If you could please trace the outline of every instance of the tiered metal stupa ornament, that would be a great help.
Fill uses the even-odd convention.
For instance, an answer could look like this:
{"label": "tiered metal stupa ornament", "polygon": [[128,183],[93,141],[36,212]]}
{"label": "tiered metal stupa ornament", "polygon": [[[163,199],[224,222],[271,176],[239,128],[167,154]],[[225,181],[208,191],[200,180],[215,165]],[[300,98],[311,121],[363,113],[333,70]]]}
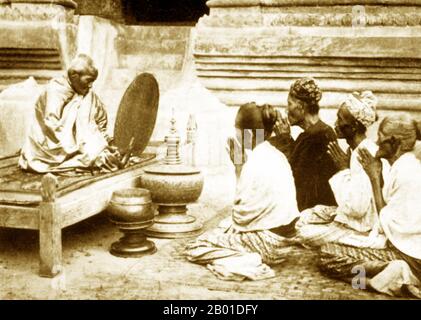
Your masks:
{"label": "tiered metal stupa ornament", "polygon": [[196,166],[196,141],[197,125],[195,117],[193,114],[190,114],[187,125],[186,136],[186,147],[187,163],[193,166]]}
{"label": "tiered metal stupa ornament", "polygon": [[148,236],[162,238],[180,238],[198,235],[201,231],[203,225],[196,218],[191,215],[187,214],[187,205],[194,202],[198,199],[202,192],[204,179],[200,171],[196,168],[182,163],[179,152],[180,144],[180,137],[176,128],[176,123],[173,110],[170,133],[164,138],[167,145],[167,151],[166,156],[162,164],[157,165],[145,168],[141,179],[142,187],[150,190],[153,202],[158,205],[158,210],[159,214],[155,217],[155,223],[145,231]]}

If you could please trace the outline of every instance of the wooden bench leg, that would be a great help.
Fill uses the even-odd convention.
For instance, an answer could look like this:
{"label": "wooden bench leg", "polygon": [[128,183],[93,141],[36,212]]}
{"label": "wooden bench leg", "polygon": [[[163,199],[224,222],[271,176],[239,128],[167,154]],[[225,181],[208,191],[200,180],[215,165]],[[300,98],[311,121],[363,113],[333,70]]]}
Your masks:
{"label": "wooden bench leg", "polygon": [[45,277],[53,277],[60,273],[62,268],[62,249],[61,228],[58,214],[55,209],[56,205],[53,203],[44,203],[40,205],[40,224],[39,228],[40,254],[40,276]]}
{"label": "wooden bench leg", "polygon": [[43,199],[39,207],[39,231],[40,253],[40,276],[45,277],[53,277],[59,274],[62,269],[62,250],[61,227],[61,216],[59,211],[55,202],[55,196],[57,185],[57,178],[49,173],[42,178],[42,189],[41,191]]}

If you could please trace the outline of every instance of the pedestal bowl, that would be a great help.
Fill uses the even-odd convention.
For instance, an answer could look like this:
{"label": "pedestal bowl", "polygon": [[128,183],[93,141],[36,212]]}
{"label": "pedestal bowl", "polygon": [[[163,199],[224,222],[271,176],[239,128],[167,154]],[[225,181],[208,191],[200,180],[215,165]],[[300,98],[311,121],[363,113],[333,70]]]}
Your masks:
{"label": "pedestal bowl", "polygon": [[123,237],[119,240],[111,245],[110,253],[119,257],[139,257],[148,254],[153,254],[156,250],[155,244],[151,241],[147,240],[144,230],[154,224],[154,212],[152,206],[152,200],[149,190],[140,188],[129,188],[118,190],[113,193],[107,210],[109,218],[119,229],[123,233]]}
{"label": "pedestal bowl", "polygon": [[202,225],[194,216],[187,214],[188,210],[187,205],[196,201],[200,196],[203,189],[204,178],[200,171],[196,168],[183,165],[166,165],[166,164],[145,168],[145,172],[142,176],[141,181],[142,187],[146,188],[150,190],[153,202],[157,205],[159,214],[155,217],[155,224],[146,230],[146,234],[153,237],[164,238],[178,238],[194,236],[201,232]]}

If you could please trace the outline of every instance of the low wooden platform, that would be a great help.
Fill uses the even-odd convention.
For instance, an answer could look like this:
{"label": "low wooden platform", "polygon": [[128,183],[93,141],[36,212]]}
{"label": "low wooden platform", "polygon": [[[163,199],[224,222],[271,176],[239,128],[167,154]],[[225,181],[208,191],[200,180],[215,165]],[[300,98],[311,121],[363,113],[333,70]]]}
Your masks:
{"label": "low wooden platform", "polygon": [[157,162],[154,154],[142,154],[140,163],[117,172],[94,175],[68,176],[61,176],[50,174],[45,175],[25,172],[17,167],[17,157],[11,157],[0,160],[0,227],[40,230],[40,276],[53,277],[62,271],[62,250],[61,233],[62,229],[95,215],[106,209],[113,191],[122,188],[135,187],[140,185],[140,179],[144,167]]}

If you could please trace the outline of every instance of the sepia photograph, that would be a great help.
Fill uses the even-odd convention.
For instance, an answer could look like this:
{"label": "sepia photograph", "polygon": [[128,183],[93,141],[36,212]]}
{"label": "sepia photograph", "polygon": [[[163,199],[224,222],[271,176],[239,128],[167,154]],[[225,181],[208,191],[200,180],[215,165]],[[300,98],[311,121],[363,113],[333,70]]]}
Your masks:
{"label": "sepia photograph", "polygon": [[[259,300],[421,300],[421,0],[0,0],[0,300],[165,300],[159,307],[160,318],[201,318],[213,316],[257,316],[264,310]],[[193,301],[213,301],[202,308]]]}

